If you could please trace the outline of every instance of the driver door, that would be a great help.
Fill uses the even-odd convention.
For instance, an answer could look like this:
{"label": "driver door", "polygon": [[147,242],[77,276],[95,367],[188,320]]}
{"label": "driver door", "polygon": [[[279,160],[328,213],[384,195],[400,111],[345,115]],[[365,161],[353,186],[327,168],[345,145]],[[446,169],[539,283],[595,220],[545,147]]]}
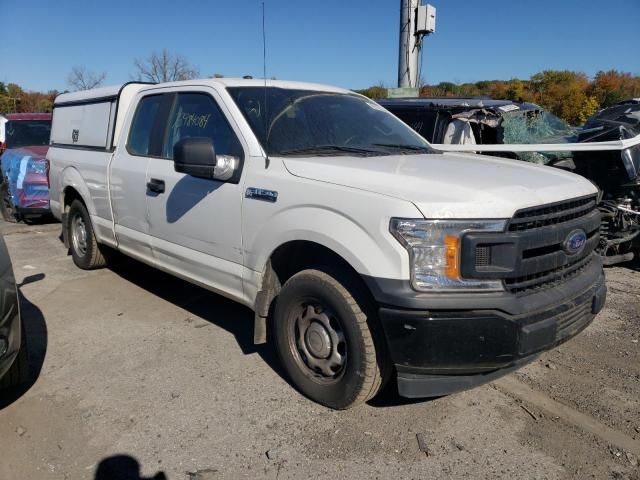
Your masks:
{"label": "driver door", "polygon": [[202,91],[184,90],[174,91],[174,102],[166,124],[162,154],[149,159],[147,170],[147,207],[152,250],[158,266],[215,290],[231,293],[235,297],[242,297],[241,205],[243,196],[239,173],[229,181],[199,178],[175,171],[173,160],[173,149],[175,144],[183,138],[211,138],[217,155],[232,155],[244,159],[244,149],[242,145],[213,89]]}

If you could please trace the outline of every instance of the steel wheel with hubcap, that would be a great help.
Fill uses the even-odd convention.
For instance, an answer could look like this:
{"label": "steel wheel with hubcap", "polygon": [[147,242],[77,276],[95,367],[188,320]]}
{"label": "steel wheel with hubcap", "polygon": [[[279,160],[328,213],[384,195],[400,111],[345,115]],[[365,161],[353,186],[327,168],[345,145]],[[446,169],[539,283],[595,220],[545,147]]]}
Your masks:
{"label": "steel wheel with hubcap", "polygon": [[319,301],[315,300],[310,304],[302,303],[296,313],[294,309],[295,320],[291,323],[295,331],[293,335],[289,336],[290,340],[295,340],[297,353],[295,357],[299,367],[303,370],[307,368],[317,381],[324,382],[334,381],[343,373],[347,360],[346,339],[338,318]]}
{"label": "steel wheel with hubcap", "polygon": [[305,270],[294,275],[283,285],[277,300],[274,318],[275,338],[280,359],[285,370],[293,385],[312,400],[335,409],[346,409],[372,398],[381,389],[389,367],[385,346],[375,339],[369,325],[378,320],[373,312],[364,306],[365,300],[359,295],[352,294],[346,285],[353,288],[356,283],[346,272],[327,268]]}
{"label": "steel wheel with hubcap", "polygon": [[79,212],[76,212],[74,216],[70,221],[71,235],[71,239],[75,250],[79,256],[85,256],[87,252],[87,237],[86,226],[82,217]]}

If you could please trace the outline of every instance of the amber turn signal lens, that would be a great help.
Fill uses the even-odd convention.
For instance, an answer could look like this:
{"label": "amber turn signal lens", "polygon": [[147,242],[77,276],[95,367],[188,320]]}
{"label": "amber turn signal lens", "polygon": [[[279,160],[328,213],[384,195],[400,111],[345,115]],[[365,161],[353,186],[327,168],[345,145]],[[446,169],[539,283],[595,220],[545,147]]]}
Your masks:
{"label": "amber turn signal lens", "polygon": [[447,235],[445,237],[445,255],[446,259],[445,276],[451,279],[460,279],[460,240],[457,236]]}

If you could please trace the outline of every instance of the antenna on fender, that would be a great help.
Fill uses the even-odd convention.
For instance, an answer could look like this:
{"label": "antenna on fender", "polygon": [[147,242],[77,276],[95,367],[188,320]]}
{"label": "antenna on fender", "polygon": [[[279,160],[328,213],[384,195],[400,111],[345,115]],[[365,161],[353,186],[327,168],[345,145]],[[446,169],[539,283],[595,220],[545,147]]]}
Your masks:
{"label": "antenna on fender", "polygon": [[265,3],[263,0],[262,5],[262,26],[263,48],[263,70],[264,92],[264,124],[265,146],[265,152],[266,156],[265,159],[266,169],[269,165],[269,124],[267,100],[267,91],[266,58],[266,40],[265,17]]}

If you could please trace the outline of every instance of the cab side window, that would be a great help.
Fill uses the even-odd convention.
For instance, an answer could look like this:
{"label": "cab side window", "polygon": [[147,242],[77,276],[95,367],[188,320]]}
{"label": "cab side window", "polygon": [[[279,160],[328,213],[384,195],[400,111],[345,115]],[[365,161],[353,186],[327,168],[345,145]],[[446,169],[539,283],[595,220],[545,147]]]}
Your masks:
{"label": "cab side window", "polygon": [[172,112],[169,117],[162,156],[168,159],[172,159],[174,145],[179,141],[185,138],[210,138],[213,142],[216,155],[228,155],[243,158],[243,150],[238,140],[219,107],[210,95],[197,93],[179,93]]}
{"label": "cab side window", "polygon": [[142,156],[160,156],[163,142],[164,121],[173,101],[173,96],[165,94],[148,96],[141,99],[138,105],[133,119],[127,144],[127,149],[131,155]]}

